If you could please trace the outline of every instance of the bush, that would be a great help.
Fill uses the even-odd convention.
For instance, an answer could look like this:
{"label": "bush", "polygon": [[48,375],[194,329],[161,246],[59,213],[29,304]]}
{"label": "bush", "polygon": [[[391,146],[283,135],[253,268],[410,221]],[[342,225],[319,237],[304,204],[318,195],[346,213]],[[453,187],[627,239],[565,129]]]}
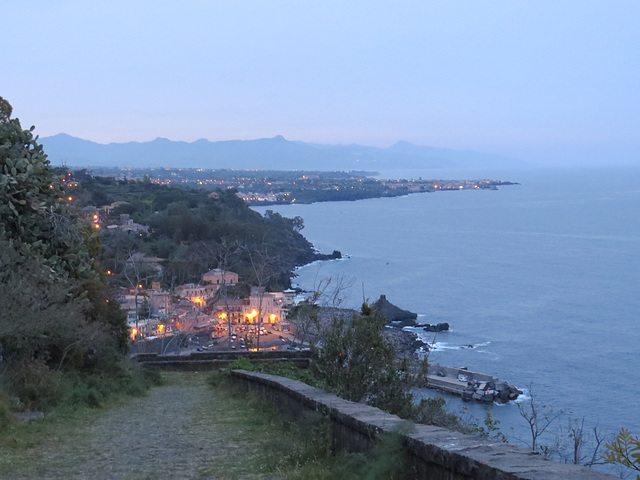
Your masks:
{"label": "bush", "polygon": [[443,398],[436,398],[434,399],[429,398],[421,400],[419,404],[415,406],[412,416],[413,420],[417,423],[436,426],[452,430],[461,431],[464,429],[458,418],[455,414],[449,413],[444,410],[446,402]]}
{"label": "bush", "polygon": [[10,406],[10,399],[5,393],[0,391],[0,431],[14,424],[16,420],[15,416],[12,414]]}
{"label": "bush", "polygon": [[228,369],[229,371],[234,370],[240,370],[255,371],[256,369],[255,365],[246,357],[240,357],[235,360],[229,364]]}
{"label": "bush", "polygon": [[207,383],[212,387],[216,388],[224,384],[228,378],[228,373],[220,370],[216,370],[210,374],[207,378]]}
{"label": "bush", "polygon": [[309,385],[322,388],[321,382],[314,376],[310,369],[306,368],[301,368],[290,362],[264,362],[256,365],[256,369],[264,373],[280,376],[301,381]]}
{"label": "bush", "polygon": [[50,409],[58,404],[60,395],[60,384],[62,377],[60,372],[51,371],[43,361],[26,359],[13,363],[11,370],[7,375],[7,382],[11,392],[20,399],[21,408],[24,410],[44,411]]}
{"label": "bush", "polygon": [[322,349],[314,349],[313,372],[325,385],[328,390],[347,400],[366,403],[391,413],[406,417],[411,411],[411,396],[409,392],[411,378],[406,364],[397,362],[393,346],[384,339],[385,318],[363,303],[361,315],[354,315],[350,321],[340,318],[334,318],[332,325],[322,333]]}

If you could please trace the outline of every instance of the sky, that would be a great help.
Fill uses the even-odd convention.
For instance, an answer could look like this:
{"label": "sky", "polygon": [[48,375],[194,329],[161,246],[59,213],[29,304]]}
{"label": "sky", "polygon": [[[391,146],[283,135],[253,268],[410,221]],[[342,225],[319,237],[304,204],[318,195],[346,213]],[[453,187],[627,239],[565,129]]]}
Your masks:
{"label": "sky", "polygon": [[229,0],[130,0],[88,1],[78,0],[3,2],[2,73],[0,77],[0,94],[11,103],[24,128],[34,125],[40,138],[62,133],[102,143],[152,140],[158,136],[181,141],[251,139],[283,135],[286,139],[329,144],[357,144],[387,147],[400,140],[422,145],[501,154],[540,164],[640,164],[640,0],[437,1]]}

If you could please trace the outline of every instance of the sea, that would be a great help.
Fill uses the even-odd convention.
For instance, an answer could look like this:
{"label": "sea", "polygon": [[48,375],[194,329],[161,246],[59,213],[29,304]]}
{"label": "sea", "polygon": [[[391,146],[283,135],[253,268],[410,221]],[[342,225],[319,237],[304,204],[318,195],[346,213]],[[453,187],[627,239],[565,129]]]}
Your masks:
{"label": "sea", "polygon": [[[517,401],[527,411],[531,397],[543,414],[562,413],[541,439],[549,444],[566,433],[570,422],[584,419],[585,434],[596,426],[599,433],[612,436],[623,427],[640,437],[640,167],[578,167],[483,171],[460,170],[382,171],[379,178],[430,179],[493,179],[518,182],[495,190],[468,190],[413,194],[401,197],[255,208],[261,212],[270,209],[289,217],[300,216],[305,220],[303,234],[320,252],[342,251],[344,259],[318,262],[299,268],[293,283],[308,291],[318,290],[331,278],[331,285],[341,284],[342,307],[359,308],[363,301],[374,302],[383,294],[396,306],[418,313],[418,323],[450,323],[450,331],[435,334],[413,329],[432,349],[427,360],[493,375],[520,388],[525,393],[515,402],[491,406],[489,411],[511,443],[524,446],[531,442],[528,425],[519,412]],[[487,414],[482,406],[445,395],[448,410],[468,420],[482,424]],[[416,397],[442,395],[418,388]]]}

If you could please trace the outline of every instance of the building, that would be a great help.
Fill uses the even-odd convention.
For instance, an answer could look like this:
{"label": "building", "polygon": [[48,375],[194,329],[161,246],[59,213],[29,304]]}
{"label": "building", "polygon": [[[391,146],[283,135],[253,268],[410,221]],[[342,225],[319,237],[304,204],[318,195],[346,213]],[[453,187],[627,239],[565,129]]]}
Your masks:
{"label": "building", "polygon": [[248,315],[251,317],[249,323],[257,323],[256,316],[260,313],[262,317],[262,323],[266,323],[273,324],[282,320],[284,315],[283,309],[284,299],[282,292],[270,293],[265,291],[265,287],[251,287],[251,294],[249,298],[249,310]]}
{"label": "building", "polygon": [[243,299],[232,299],[228,298],[220,299],[213,305],[213,315],[224,321],[230,321],[233,323],[238,323],[255,324],[260,322],[263,324],[272,324],[283,321],[285,317],[284,298],[282,292],[269,293],[265,291],[264,287],[251,287],[251,297]]}
{"label": "building", "polygon": [[238,274],[230,271],[225,271],[225,270],[216,268],[202,275],[202,283],[205,284],[209,283],[215,285],[222,285],[233,286],[238,283]]}
{"label": "building", "polygon": [[213,298],[218,290],[219,286],[210,284],[206,285],[188,284],[180,285],[176,290],[176,294],[181,298],[187,298],[192,302],[201,305],[206,304],[207,300]]}

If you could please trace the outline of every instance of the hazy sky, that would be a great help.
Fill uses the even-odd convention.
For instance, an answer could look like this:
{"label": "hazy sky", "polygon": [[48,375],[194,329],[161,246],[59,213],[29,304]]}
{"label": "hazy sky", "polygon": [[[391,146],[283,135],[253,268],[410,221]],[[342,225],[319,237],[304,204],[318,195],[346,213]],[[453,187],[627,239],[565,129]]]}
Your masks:
{"label": "hazy sky", "polygon": [[41,138],[62,132],[101,143],[150,140],[159,136],[183,141],[247,139],[284,135],[287,139],[336,144],[356,143],[386,147],[401,139],[417,144],[500,153],[541,163],[640,163],[640,0],[444,1],[273,0],[141,1],[34,0],[27,2],[3,2],[0,95],[9,100],[25,128],[33,124]]}

